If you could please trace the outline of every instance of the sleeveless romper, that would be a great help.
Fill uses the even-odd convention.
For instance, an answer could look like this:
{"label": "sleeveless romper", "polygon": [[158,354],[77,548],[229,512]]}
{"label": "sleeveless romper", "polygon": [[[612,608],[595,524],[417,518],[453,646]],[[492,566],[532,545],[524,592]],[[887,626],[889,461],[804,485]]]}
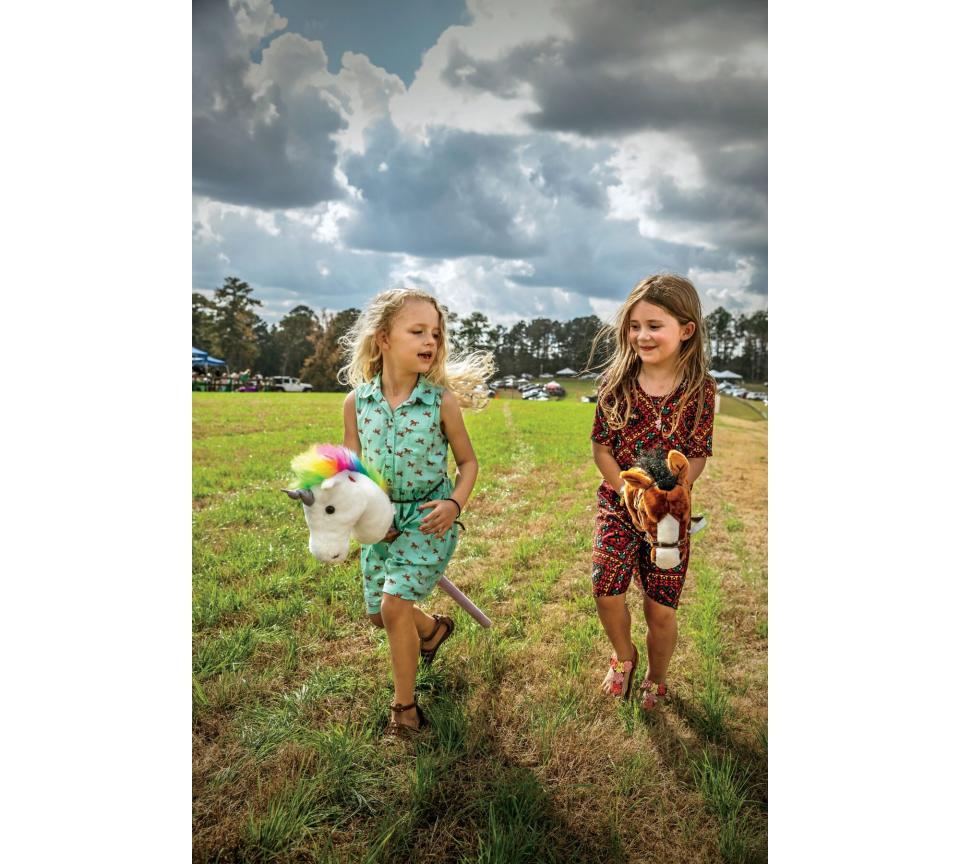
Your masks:
{"label": "sleeveless romper", "polygon": [[390,543],[361,545],[361,568],[367,612],[373,614],[379,613],[383,592],[413,601],[420,601],[428,595],[442,575],[455,549],[459,532],[458,526],[452,525],[441,540],[437,535],[420,533],[419,524],[431,511],[417,509],[422,502],[450,497],[452,484],[447,472],[448,442],[440,427],[441,388],[421,376],[407,400],[392,410],[381,390],[380,374],[357,388],[355,392],[357,423],[363,458],[379,470],[388,483],[395,510],[394,527],[402,533]]}

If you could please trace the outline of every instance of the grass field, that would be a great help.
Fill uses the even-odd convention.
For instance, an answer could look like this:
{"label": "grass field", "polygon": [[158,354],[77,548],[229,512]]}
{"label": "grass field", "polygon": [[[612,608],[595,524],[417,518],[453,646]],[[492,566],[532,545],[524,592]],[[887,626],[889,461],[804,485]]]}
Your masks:
{"label": "grass field", "polygon": [[[447,574],[495,620],[491,631],[481,630],[440,592],[426,608],[454,616],[458,630],[417,684],[430,729],[416,745],[385,747],[379,740],[392,694],[386,636],[365,623],[357,555],[338,568],[318,564],[307,552],[307,531],[300,509],[280,493],[291,457],[315,441],[340,441],[342,394],[194,394],[193,804],[195,861],[458,862],[766,861],[767,731],[766,421],[726,413],[726,398],[715,421],[715,452],[695,490],[695,509],[708,513],[712,524],[697,538],[679,613],[680,642],[671,667],[672,701],[650,717],[634,702],[619,706],[598,692],[610,652],[593,607],[589,574],[597,472],[590,457],[589,436],[594,407],[572,398],[544,404],[499,398],[466,420],[481,466],[480,480],[463,517],[467,530]],[[641,622],[640,595],[631,591],[631,606]],[[635,636],[643,650],[642,622]]]}

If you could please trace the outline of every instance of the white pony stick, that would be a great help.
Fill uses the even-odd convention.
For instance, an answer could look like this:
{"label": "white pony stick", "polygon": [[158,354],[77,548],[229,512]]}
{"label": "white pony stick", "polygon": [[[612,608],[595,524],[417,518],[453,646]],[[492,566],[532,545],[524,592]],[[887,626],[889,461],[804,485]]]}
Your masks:
{"label": "white pony stick", "polygon": [[492,622],[475,604],[448,579],[445,576],[440,578],[438,585],[446,593],[484,628],[489,628]]}

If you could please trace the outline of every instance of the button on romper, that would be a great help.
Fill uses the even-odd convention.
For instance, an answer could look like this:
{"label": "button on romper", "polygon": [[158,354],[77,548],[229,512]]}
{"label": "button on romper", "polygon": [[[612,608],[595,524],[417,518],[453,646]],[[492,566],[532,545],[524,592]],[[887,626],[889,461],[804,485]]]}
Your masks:
{"label": "button on romper", "polygon": [[379,613],[383,593],[418,602],[428,595],[442,575],[455,549],[459,531],[455,524],[441,537],[419,532],[420,523],[431,511],[417,509],[425,501],[449,497],[453,487],[447,471],[448,442],[440,427],[441,388],[421,375],[409,398],[393,411],[382,393],[380,375],[355,390],[357,423],[363,458],[375,467],[388,482],[395,509],[394,527],[401,533],[393,542],[361,545],[361,565],[367,613]]}

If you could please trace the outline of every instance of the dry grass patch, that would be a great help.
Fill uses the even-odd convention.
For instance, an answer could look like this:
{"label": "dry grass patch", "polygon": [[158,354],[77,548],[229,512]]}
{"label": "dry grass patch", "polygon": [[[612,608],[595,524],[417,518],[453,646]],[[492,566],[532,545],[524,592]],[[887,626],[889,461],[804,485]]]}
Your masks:
{"label": "dry grass patch", "polygon": [[[495,402],[482,414],[467,418],[484,472],[464,516],[468,530],[447,574],[495,620],[492,630],[482,630],[443,593],[433,594],[426,608],[455,615],[458,631],[418,679],[419,696],[432,725],[415,746],[389,750],[378,742],[391,692],[386,637],[365,622],[355,557],[340,568],[319,567],[306,556],[306,529],[289,509],[271,509],[257,522],[264,478],[254,477],[232,497],[210,498],[195,516],[198,577],[195,598],[194,858],[199,861],[715,861],[762,860],[765,834],[766,622],[765,424],[717,418],[717,455],[697,489],[696,505],[711,515],[710,529],[698,538],[680,612],[681,639],[671,672],[677,698],[651,717],[635,703],[617,704],[598,692],[609,651],[590,594],[590,564],[597,474],[588,453],[592,406]],[[701,686],[707,642],[696,638],[707,567],[720,602],[710,620],[721,638],[714,670],[728,700],[720,735],[709,738],[698,721],[697,688]],[[548,456],[538,449],[537,427],[562,422],[564,432],[550,431]],[[637,645],[644,645],[640,597],[631,591]],[[745,799],[739,804],[723,790],[737,793],[745,776]],[[270,438],[270,451],[287,446]]]}

